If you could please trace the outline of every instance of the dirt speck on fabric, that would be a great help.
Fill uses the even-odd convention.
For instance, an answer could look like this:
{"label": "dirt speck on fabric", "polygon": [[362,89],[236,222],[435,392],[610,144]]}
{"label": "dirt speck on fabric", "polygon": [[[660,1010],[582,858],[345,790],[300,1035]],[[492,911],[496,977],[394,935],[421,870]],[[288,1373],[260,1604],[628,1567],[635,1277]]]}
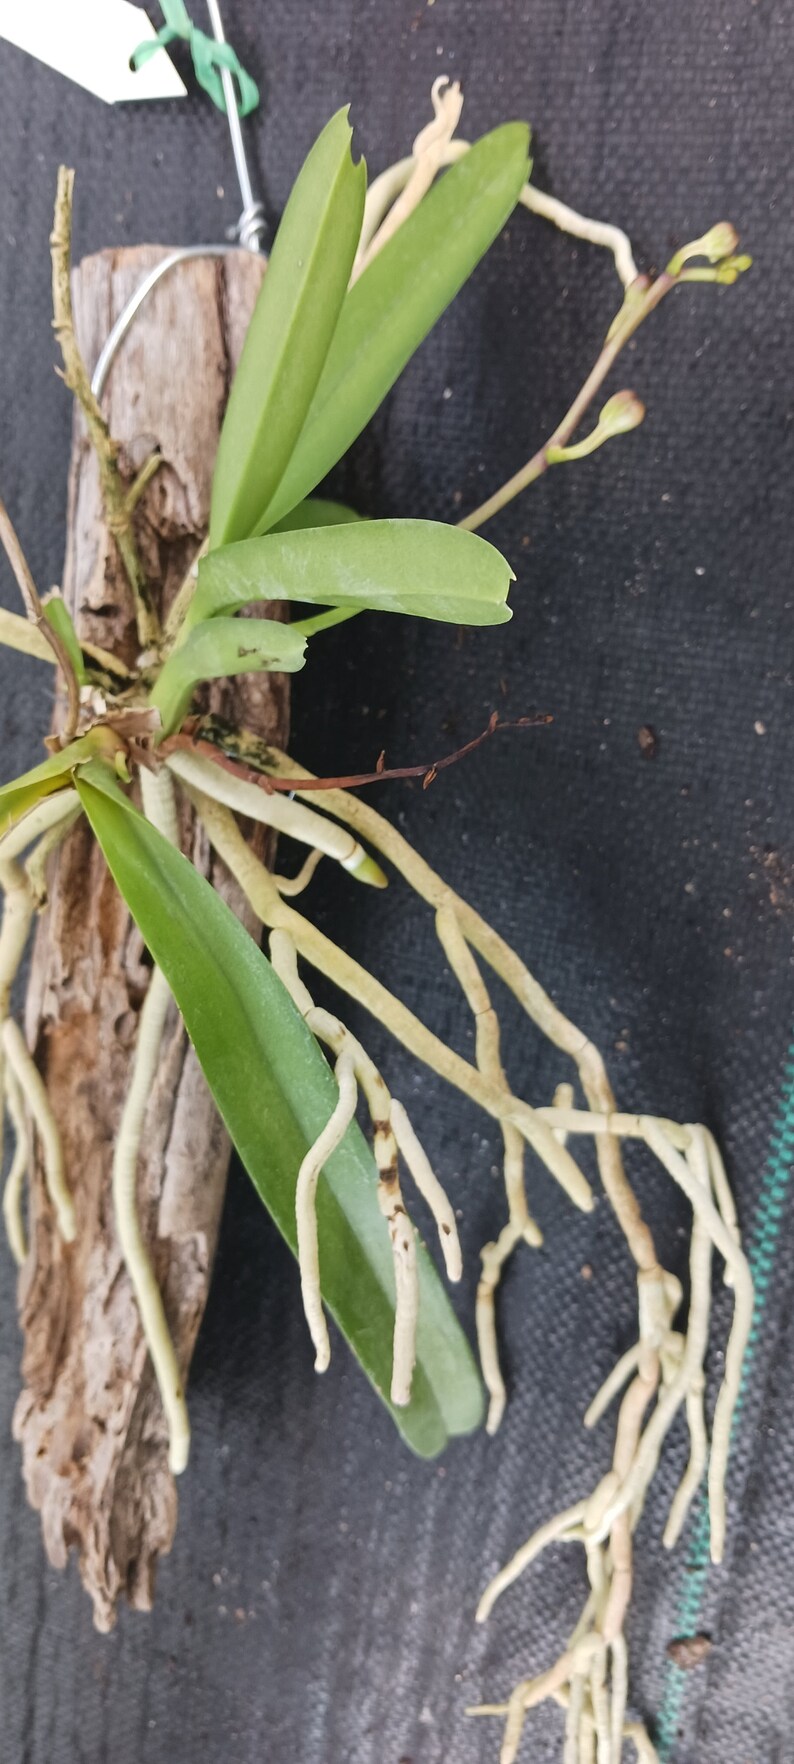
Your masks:
{"label": "dirt speck on fabric", "polygon": [[669,1643],[666,1650],[668,1657],[682,1670],[692,1670],[701,1665],[712,1650],[713,1642],[703,1633],[690,1637],[677,1638]]}
{"label": "dirt speck on fabric", "polygon": [[756,868],[751,874],[751,880],[757,879],[759,870],[771,906],[778,915],[794,910],[794,863],[773,846],[766,845],[762,847],[755,845],[749,849]]}

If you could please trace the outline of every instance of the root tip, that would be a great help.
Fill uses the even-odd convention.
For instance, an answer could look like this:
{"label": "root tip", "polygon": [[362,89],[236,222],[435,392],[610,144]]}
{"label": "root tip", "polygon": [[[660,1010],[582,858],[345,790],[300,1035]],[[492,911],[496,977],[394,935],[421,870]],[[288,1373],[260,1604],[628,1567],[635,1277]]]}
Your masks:
{"label": "root tip", "polygon": [[446,1261],[446,1266],[447,1276],[451,1284],[455,1284],[459,1283],[462,1277],[463,1269],[463,1263],[462,1256],[459,1250],[456,1255],[448,1254]]}
{"label": "root tip", "polygon": [[65,1242],[70,1243],[75,1240],[77,1233],[76,1215],[73,1206],[71,1204],[61,1206],[58,1211],[58,1226],[61,1237]]}
{"label": "root tip", "polygon": [[485,1430],[489,1437],[493,1437],[498,1431],[502,1421],[506,1405],[506,1399],[502,1396],[494,1396],[490,1401]]}
{"label": "root tip", "polygon": [[183,1435],[172,1437],[169,1446],[168,1462],[171,1473],[175,1476],[181,1475],[186,1469],[188,1465],[190,1449],[190,1436],[189,1432]]}
{"label": "root tip", "polygon": [[388,887],[389,879],[378,863],[369,854],[365,854],[360,859],[351,869],[351,873],[356,881],[381,889]]}

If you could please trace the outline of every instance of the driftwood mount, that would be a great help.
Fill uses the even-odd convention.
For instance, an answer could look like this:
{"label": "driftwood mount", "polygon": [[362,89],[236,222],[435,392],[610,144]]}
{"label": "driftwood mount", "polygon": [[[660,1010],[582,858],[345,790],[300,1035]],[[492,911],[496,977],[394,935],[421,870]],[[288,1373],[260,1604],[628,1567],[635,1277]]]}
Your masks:
{"label": "driftwood mount", "polygon": [[[41,1513],[46,1553],[57,1567],[74,1547],[99,1629],[110,1628],[120,1596],[141,1610],[151,1605],[157,1557],[171,1547],[178,1509],[161,1406],[115,1231],[110,1188],[113,1147],[149,974],[148,957],[84,821],[80,821],[52,862],[49,904],[38,925],[27,998],[26,1033],[59,1123],[78,1221],[76,1242],[65,1246],[58,1235],[39,1162],[32,1173],[29,1252],[19,1286],[24,1385],[13,1419],[29,1500]],[[262,275],[262,260],[239,250],[221,259],[189,260],[166,275],[143,305],[112,366],[103,405],[130,481],[155,449],[163,458],[136,512],[136,542],[162,611],[167,609],[206,531],[213,464],[229,386]],[[229,1143],[174,1008],[148,1112],[138,1191],[142,1223],[163,1289],[171,1328],[186,1375],[208,1291],[229,1160]],[[137,653],[133,609],[117,549],[104,524],[96,462],[79,412],[75,415],[63,592],[80,635],[131,662]],[[150,246],[99,253],[82,262],[73,277],[74,322],[85,361],[93,364],[114,320],[146,272],[164,255],[164,248]],[[282,746],[289,728],[287,680],[261,674],[211,688],[206,703]],[[241,897],[184,812],[183,847],[244,920]]]}

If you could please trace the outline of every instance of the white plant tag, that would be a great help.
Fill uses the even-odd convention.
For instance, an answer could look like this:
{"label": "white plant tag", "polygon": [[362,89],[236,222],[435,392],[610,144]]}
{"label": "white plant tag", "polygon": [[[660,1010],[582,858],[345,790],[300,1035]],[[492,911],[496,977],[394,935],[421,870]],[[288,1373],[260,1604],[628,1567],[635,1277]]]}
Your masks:
{"label": "white plant tag", "polygon": [[162,49],[135,72],[130,65],[130,57],[142,42],[155,40],[156,33],[145,12],[128,0],[0,0],[0,38],[23,50],[108,103],[186,95],[186,87],[166,52]]}

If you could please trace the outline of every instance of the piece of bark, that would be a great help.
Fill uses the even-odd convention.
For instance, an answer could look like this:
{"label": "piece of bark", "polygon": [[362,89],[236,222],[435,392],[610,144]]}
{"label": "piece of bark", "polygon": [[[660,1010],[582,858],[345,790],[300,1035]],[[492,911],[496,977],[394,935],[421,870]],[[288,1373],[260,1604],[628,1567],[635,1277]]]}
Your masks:
{"label": "piece of bark", "polygon": [[[71,831],[52,864],[49,904],[38,926],[27,998],[26,1031],[63,1137],[67,1172],[77,1211],[77,1240],[67,1247],[59,1238],[36,1154],[30,1201],[30,1251],[20,1277],[24,1385],[14,1419],[29,1500],[40,1512],[49,1561],[61,1567],[74,1546],[99,1629],[111,1627],[122,1594],[138,1609],[150,1608],[157,1558],[171,1546],[178,1511],[174,1481],[168,1469],[166,1424],[116,1235],[111,1196],[112,1157],[149,971],[141,941],[83,820]],[[121,464],[131,479],[155,448],[164,461],[144,493],[134,522],[140,553],[161,608],[167,609],[206,530],[213,463],[230,381],[262,275],[262,261],[240,251],[225,258],[187,261],[170,272],[146,301],[113,363],[104,400],[112,434],[122,445]],[[167,1025],[160,1068],[147,1113],[138,1182],[140,1214],[185,1376],[206,1300],[226,1181],[230,1146],[174,1007]],[[96,463],[78,412],[74,431],[63,591],[80,635],[132,663],[138,651],[132,605],[120,558],[103,522]],[[84,261],[73,276],[76,333],[86,362],[93,363],[116,315],[163,249],[145,247],[100,253]],[[284,676],[258,675],[212,686],[207,705],[283,744],[288,724],[288,686]],[[183,847],[245,922],[240,896],[183,808]]]}

